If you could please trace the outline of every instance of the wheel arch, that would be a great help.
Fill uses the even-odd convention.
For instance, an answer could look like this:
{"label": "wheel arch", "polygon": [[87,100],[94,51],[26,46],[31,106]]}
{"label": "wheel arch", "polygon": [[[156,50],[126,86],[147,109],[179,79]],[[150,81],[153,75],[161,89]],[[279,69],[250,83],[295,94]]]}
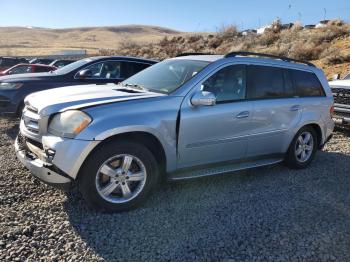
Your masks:
{"label": "wheel arch", "polygon": [[167,155],[163,145],[159,139],[153,134],[148,132],[142,131],[131,131],[129,132],[114,134],[106,138],[95,146],[89,153],[81,165],[78,173],[76,179],[79,179],[81,172],[80,172],[85,163],[90,160],[91,156],[100,148],[106,144],[111,143],[116,143],[119,141],[126,141],[126,140],[139,143],[147,147],[152,153],[155,157],[160,166],[161,173],[165,173],[167,168]]}
{"label": "wheel arch", "polygon": [[294,130],[292,135],[291,135],[289,140],[287,144],[285,144],[285,150],[283,151],[287,152],[288,149],[293,140],[298,132],[303,128],[308,127],[312,127],[315,131],[317,135],[317,138],[318,148],[320,148],[324,140],[324,136],[320,124],[315,121],[309,121],[311,122],[306,122],[301,125],[300,125],[295,129]]}

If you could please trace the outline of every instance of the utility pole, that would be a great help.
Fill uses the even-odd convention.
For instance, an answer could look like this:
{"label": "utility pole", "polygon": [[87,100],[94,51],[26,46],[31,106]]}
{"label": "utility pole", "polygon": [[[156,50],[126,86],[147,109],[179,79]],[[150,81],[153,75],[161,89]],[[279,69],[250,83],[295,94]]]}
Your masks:
{"label": "utility pole", "polygon": [[327,12],[326,8],[324,8],[324,19],[322,20],[326,20],[326,16]]}

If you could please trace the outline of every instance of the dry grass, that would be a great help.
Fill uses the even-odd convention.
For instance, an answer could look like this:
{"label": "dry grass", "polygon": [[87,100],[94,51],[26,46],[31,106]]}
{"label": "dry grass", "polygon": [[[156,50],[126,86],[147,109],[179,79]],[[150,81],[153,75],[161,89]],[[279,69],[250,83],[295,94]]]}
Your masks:
{"label": "dry grass", "polygon": [[89,53],[94,54],[98,53],[100,49],[106,49],[117,50],[121,48],[123,43],[134,42],[138,44],[151,43],[159,41],[166,36],[174,36],[180,34],[180,32],[161,27],[151,26],[128,25],[126,26],[81,28],[65,29],[51,29],[12,27],[0,27],[0,55],[49,55],[61,50],[72,49],[86,49]]}
{"label": "dry grass", "polygon": [[232,51],[238,51],[242,50],[267,53],[285,56],[297,59],[312,61],[325,70],[326,73],[329,78],[335,73],[340,73],[343,75],[350,70],[349,64],[350,60],[350,25],[338,20],[330,22],[327,27],[315,29],[308,29],[304,30],[297,24],[290,29],[283,30],[280,23],[276,22],[271,29],[260,35],[252,35],[244,36],[239,33],[234,25],[220,28],[215,34],[201,34],[167,37],[158,42],[141,46],[135,45],[117,51],[122,54],[161,59],[171,57],[182,52],[199,52],[223,54]]}
{"label": "dry grass", "polygon": [[139,26],[128,26],[93,28],[64,29],[58,30],[14,28],[0,28],[0,54],[11,55],[29,55],[50,54],[55,51],[66,49],[87,49],[90,54],[114,55],[112,54],[129,55],[149,58],[162,59],[169,58],[183,52],[197,52],[223,54],[232,51],[254,51],[286,56],[297,59],[313,61],[320,67],[324,69],[329,78],[335,73],[345,74],[350,68],[350,25],[338,20],[329,22],[328,27],[302,30],[301,26],[297,24],[290,29],[283,30],[280,21],[275,22],[272,28],[261,35],[252,35],[242,36],[234,25],[220,26],[215,33],[183,33],[159,27]]}

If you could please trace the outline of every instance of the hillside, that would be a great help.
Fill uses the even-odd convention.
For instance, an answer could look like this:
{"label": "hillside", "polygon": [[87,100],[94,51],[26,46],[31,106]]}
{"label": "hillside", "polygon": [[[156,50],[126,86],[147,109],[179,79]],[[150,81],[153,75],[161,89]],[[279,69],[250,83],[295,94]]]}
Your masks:
{"label": "hillside", "polygon": [[343,76],[350,71],[350,25],[338,20],[332,20],[325,28],[303,29],[298,23],[289,29],[284,29],[278,20],[271,28],[260,35],[253,34],[242,35],[235,26],[222,27],[216,33],[185,33],[161,27],[152,26],[132,25],[109,27],[98,27],[63,29],[30,28],[18,27],[0,27],[0,55],[48,55],[63,49],[86,49],[89,55],[128,55],[158,59],[162,60],[184,52],[203,52],[217,54],[223,54],[233,51],[249,51],[269,53],[313,62],[325,70],[327,77],[331,78],[333,74],[339,73]]}
{"label": "hillside", "polygon": [[64,49],[86,49],[91,54],[97,54],[99,49],[117,49],[121,43],[130,42],[134,42],[139,44],[144,43],[149,43],[161,40],[164,36],[172,36],[180,34],[180,32],[166,28],[154,26],[132,25],[124,25],[126,26],[96,27],[61,29],[32,28],[22,27],[0,27],[0,55],[48,55]]}
{"label": "hillside", "polygon": [[[117,53],[144,57],[148,57],[162,59],[184,52],[201,52],[217,54],[224,54],[233,51],[247,51],[267,53],[303,60],[311,61],[323,69],[329,79],[335,74],[339,73],[343,76],[350,71],[350,24],[346,24],[341,21],[335,20],[329,22],[325,28],[303,29],[298,23],[289,29],[283,29],[280,23],[276,22],[271,29],[260,35],[252,34],[246,36],[241,34],[234,25],[223,28],[214,34],[194,34],[182,36],[166,37],[156,44],[140,45],[133,43],[125,43],[121,49]],[[109,54],[115,53],[112,50]]]}

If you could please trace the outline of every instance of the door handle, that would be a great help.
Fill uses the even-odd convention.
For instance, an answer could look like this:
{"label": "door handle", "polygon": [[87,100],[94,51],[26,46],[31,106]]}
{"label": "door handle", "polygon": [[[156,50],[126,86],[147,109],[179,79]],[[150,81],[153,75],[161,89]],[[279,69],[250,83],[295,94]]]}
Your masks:
{"label": "door handle", "polygon": [[301,106],[299,105],[293,105],[290,109],[290,111],[299,111],[301,108]]}
{"label": "door handle", "polygon": [[241,119],[239,118],[245,118],[249,117],[249,111],[242,111],[244,112],[240,112],[240,113],[236,115],[236,119],[237,118]]}

